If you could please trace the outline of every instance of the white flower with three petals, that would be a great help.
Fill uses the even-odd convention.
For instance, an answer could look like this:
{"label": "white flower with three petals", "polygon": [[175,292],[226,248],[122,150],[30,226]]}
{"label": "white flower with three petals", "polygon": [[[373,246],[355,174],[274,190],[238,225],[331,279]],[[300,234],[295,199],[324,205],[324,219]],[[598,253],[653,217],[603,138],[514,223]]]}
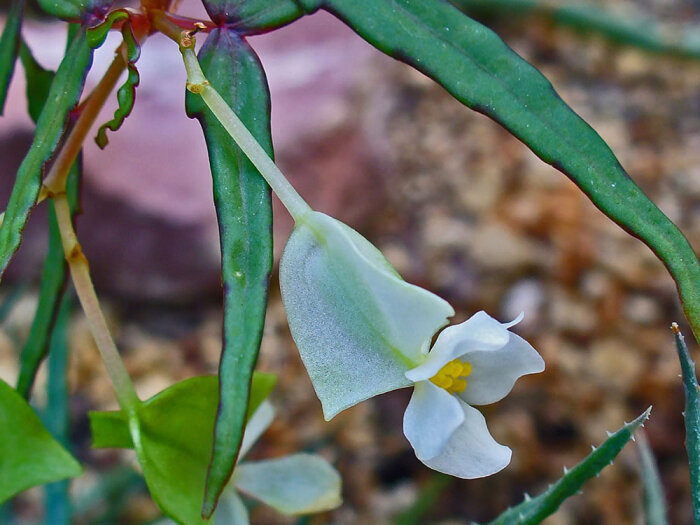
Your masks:
{"label": "white flower with three petals", "polygon": [[326,419],[359,402],[381,393],[413,385],[414,392],[404,417],[404,431],[420,460],[433,469],[462,478],[483,477],[499,471],[510,462],[511,450],[493,439],[480,412],[471,406],[493,403],[506,396],[519,376],[544,371],[544,361],[530,344],[507,329],[517,322],[502,324],[481,311],[466,321],[443,330],[429,352],[431,339],[455,312],[447,302],[428,291],[405,282],[377,249],[356,231],[325,214],[310,211],[295,218],[296,223],[280,262],[280,285],[291,332],[322,405]]}

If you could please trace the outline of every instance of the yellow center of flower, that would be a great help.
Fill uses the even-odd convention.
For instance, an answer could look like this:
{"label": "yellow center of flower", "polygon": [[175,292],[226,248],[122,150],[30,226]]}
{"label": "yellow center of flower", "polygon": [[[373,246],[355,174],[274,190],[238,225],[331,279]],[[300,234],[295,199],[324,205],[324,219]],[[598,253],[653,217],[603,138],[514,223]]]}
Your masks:
{"label": "yellow center of flower", "polygon": [[470,375],[472,371],[472,365],[468,362],[463,362],[458,359],[454,359],[443,366],[430,380],[434,384],[444,389],[451,394],[463,392],[467,385],[466,377]]}

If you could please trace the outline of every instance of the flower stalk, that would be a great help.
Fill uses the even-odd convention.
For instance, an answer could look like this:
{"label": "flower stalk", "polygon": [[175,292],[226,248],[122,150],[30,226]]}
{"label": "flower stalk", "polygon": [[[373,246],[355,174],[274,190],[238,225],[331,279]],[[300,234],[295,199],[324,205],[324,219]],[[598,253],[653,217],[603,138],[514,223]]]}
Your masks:
{"label": "flower stalk", "polygon": [[312,211],[310,207],[295,190],[265,151],[234,112],[207,80],[201,68],[194,49],[195,38],[189,33],[183,31],[180,41],[180,47],[188,77],[187,82],[187,88],[190,92],[200,95],[208,107],[267,182],[293,217],[296,222]]}

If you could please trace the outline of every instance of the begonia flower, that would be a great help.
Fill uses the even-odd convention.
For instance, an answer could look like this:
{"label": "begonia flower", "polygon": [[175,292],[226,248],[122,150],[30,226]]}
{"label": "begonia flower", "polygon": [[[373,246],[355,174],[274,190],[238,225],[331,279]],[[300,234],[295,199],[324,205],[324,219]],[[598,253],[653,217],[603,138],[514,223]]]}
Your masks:
{"label": "begonia flower", "polygon": [[493,439],[480,412],[471,406],[493,403],[506,396],[519,376],[544,371],[543,359],[530,344],[508,330],[514,323],[502,324],[481,311],[466,321],[442,330],[430,351],[431,340],[455,313],[450,305],[435,294],[404,281],[379,250],[357,232],[344,224],[320,212],[310,211],[295,218],[295,228],[285,248],[280,265],[280,285],[291,332],[328,420],[343,410],[373,396],[403,387],[414,386],[414,392],[404,417],[404,431],[418,458],[429,467],[462,478],[474,478],[490,475],[504,468],[510,462],[511,450]]}

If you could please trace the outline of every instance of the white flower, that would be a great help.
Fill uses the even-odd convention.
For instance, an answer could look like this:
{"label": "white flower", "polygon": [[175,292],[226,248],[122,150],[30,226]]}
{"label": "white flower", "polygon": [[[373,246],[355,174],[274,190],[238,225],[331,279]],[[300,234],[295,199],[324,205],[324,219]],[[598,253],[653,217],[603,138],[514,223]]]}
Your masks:
{"label": "white flower", "polygon": [[[274,508],[281,513],[295,515],[324,511],[337,507],[341,502],[340,493],[341,481],[338,472],[319,456],[301,453],[273,459],[251,462],[243,462],[236,465],[234,472],[220,499],[212,521],[213,525],[246,525],[250,523],[247,510],[238,492],[244,493]],[[246,426],[239,457],[243,457],[254,443],[273,421],[274,409],[268,401],[264,401],[254,413]]]}
{"label": "white flower", "polygon": [[503,325],[481,311],[462,324],[447,328],[439,336],[432,350],[428,352],[432,338],[455,312],[449,304],[434,294],[404,281],[378,250],[358,233],[342,223],[322,213],[311,211],[296,219],[295,228],[285,248],[280,265],[280,285],[291,332],[322,405],[326,419],[367,398],[392,390],[413,385],[415,389],[405,415],[404,430],[419,459],[431,468],[462,478],[482,477],[497,472],[510,462],[510,450],[493,440],[479,411],[469,405],[495,402],[508,394],[518,376],[543,371],[545,365],[538,353],[525,341],[507,330],[513,323]]}

